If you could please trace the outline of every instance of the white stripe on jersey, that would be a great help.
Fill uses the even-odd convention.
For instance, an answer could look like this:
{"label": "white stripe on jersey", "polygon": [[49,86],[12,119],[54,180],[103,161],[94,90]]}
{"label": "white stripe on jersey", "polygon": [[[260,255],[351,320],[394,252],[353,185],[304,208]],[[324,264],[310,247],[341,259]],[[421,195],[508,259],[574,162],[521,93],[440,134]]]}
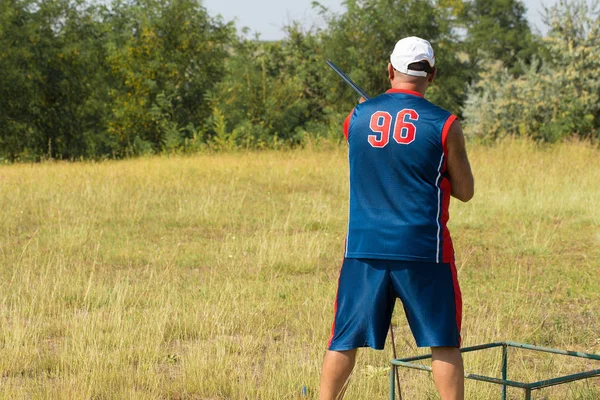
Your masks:
{"label": "white stripe on jersey", "polygon": [[436,221],[438,229],[437,232],[437,246],[436,259],[436,263],[440,262],[439,258],[440,256],[440,235],[441,227],[440,223],[441,201],[441,187],[439,186],[439,182],[442,175],[441,170],[443,164],[444,158],[443,152],[442,154],[438,168],[438,176],[436,180],[436,186],[438,189],[438,209]]}
{"label": "white stripe on jersey", "polygon": [[[345,243],[345,247],[344,256],[346,259],[348,252],[349,235],[350,231],[350,200],[351,194],[350,181],[350,177],[349,175],[348,188],[348,202],[349,200],[348,209],[348,216],[347,233]],[[350,153],[348,150],[348,162],[350,165]]]}

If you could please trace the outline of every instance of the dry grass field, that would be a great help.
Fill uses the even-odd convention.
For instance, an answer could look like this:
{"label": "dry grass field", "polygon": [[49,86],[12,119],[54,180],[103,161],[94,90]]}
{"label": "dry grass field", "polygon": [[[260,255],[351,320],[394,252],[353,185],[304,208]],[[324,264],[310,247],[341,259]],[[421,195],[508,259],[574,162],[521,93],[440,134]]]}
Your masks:
{"label": "dry grass field", "polygon": [[[333,304],[347,221],[347,160],[344,146],[307,150],[148,158],[115,162],[0,166],[0,399],[315,399],[321,363],[332,320]],[[507,141],[492,147],[472,146],[469,150],[476,180],[476,196],[469,204],[452,201],[450,227],[454,238],[464,303],[463,345],[508,340],[600,354],[600,150],[581,142],[541,148],[527,141]],[[392,358],[389,344],[384,351],[362,350],[346,399],[388,399],[388,361]],[[510,353],[509,379],[529,381],[596,368],[600,364],[515,350]],[[534,393],[534,399],[600,399],[599,378]],[[437,399],[429,373],[401,370],[404,399]],[[466,371],[500,377],[500,350],[487,350],[465,356]],[[406,356],[420,353],[406,327],[400,306],[394,317],[399,354]],[[469,382],[467,386],[467,399],[500,399],[498,386]],[[509,391],[509,399],[522,399],[522,391]]]}

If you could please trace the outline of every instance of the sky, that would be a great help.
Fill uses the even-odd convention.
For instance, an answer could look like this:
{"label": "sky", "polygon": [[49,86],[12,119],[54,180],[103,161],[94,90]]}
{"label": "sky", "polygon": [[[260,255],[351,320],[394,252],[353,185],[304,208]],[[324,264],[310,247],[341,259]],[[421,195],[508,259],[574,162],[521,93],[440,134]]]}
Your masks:
{"label": "sky", "polygon": [[[253,32],[258,32],[262,40],[277,40],[283,38],[285,34],[281,28],[293,21],[300,21],[305,27],[316,26],[322,26],[323,22],[316,11],[311,7],[313,0],[202,0],[203,5],[208,9],[211,15],[219,14],[227,21],[235,19],[237,28],[248,27]],[[523,0],[528,10],[527,17],[532,27],[538,29],[542,33],[546,32],[541,16],[542,4],[549,6],[554,4],[557,0]],[[342,0],[319,0],[321,4],[333,11],[338,12],[342,11]]]}

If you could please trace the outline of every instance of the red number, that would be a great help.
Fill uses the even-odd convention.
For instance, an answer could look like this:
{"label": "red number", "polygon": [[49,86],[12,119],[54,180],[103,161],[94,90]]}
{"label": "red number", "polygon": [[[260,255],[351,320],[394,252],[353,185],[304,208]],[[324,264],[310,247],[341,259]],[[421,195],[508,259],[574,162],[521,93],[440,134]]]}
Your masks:
{"label": "red number", "polygon": [[368,135],[368,141],[372,147],[379,148],[383,148],[388,144],[389,140],[391,126],[392,120],[392,116],[388,112],[382,111],[376,111],[372,116],[370,122],[370,129],[374,132],[379,133],[379,135]]}
{"label": "red number", "polygon": [[398,143],[407,145],[411,143],[415,140],[416,128],[414,124],[408,121],[406,117],[411,121],[417,121],[419,117],[418,113],[414,110],[410,109],[404,109],[397,114],[396,120],[394,128],[394,140]]}
{"label": "red number", "polygon": [[[409,109],[404,109],[397,114],[393,133],[394,140],[399,144],[403,144],[407,145],[413,142],[416,136],[416,127],[412,122],[418,121],[419,115],[415,110]],[[370,125],[371,130],[380,135],[368,135],[368,141],[371,146],[377,148],[384,148],[389,142],[393,117],[388,112],[382,111],[377,111],[371,116]]]}

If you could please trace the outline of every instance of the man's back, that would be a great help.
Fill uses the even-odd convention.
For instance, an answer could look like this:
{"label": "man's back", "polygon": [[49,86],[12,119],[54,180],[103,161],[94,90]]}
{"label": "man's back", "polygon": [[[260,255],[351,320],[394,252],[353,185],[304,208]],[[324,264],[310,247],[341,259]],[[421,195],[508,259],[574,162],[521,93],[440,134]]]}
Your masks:
{"label": "man's back", "polygon": [[445,138],[455,118],[451,113],[432,104],[415,92],[392,89],[386,93],[359,105],[355,108],[347,128],[349,147],[350,177],[350,210],[346,258],[368,258],[433,262],[448,262],[453,259],[454,253],[450,236],[446,227],[451,187],[446,174],[447,150],[445,146]]}

